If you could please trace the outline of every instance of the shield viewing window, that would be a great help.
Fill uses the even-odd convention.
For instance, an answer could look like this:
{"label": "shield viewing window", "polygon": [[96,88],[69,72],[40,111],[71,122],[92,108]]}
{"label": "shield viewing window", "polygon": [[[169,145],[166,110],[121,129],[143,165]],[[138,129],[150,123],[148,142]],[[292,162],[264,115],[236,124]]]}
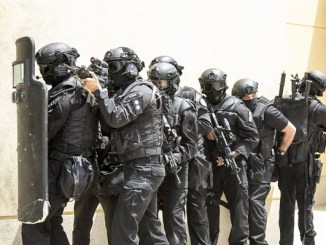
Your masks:
{"label": "shield viewing window", "polygon": [[16,88],[17,85],[20,84],[24,83],[24,63],[17,63],[19,64],[14,64],[13,67],[13,88]]}

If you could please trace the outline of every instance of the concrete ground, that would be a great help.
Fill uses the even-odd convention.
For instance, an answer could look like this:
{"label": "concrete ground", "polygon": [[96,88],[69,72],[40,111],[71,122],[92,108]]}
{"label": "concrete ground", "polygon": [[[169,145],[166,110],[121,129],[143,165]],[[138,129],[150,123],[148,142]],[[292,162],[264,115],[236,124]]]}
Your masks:
{"label": "concrete ground", "polygon": [[[317,188],[316,198],[315,199],[316,203],[313,209],[314,210],[315,228],[317,233],[316,240],[316,245],[322,245],[326,244],[326,197],[325,193],[326,185],[326,177],[323,177],[323,181]],[[277,245],[279,240],[278,218],[279,202],[279,194],[278,187],[274,184],[267,201],[266,206],[268,213],[268,222],[266,235],[267,235],[266,239],[270,245]],[[20,234],[21,232],[21,224],[13,217],[0,217],[0,245],[22,245]],[[91,234],[91,245],[103,245],[107,243],[105,234],[103,212],[100,207],[94,217],[94,225]],[[221,230],[219,244],[224,245],[228,244],[227,240],[230,227],[229,216],[229,212],[223,208],[221,208]],[[71,211],[74,203],[69,203],[64,216],[64,226],[71,242],[71,239],[73,219],[73,215]],[[297,225],[295,228],[295,245],[301,244],[300,242]]]}

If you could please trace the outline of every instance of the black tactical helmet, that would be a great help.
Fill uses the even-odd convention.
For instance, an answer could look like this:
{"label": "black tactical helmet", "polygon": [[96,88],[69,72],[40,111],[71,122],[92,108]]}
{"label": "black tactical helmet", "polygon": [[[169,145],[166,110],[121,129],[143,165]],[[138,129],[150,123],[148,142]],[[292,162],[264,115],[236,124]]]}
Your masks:
{"label": "black tactical helmet", "polygon": [[305,88],[307,79],[308,80],[311,81],[310,95],[315,96],[322,96],[324,91],[325,91],[326,85],[326,76],[322,72],[315,70],[311,70],[313,71],[306,72],[299,86],[300,92],[303,92]]}
{"label": "black tactical helmet", "polygon": [[179,91],[178,89],[178,95],[183,98],[189,99],[194,102],[197,103],[198,103],[201,96],[199,92],[197,92],[194,88],[186,86],[182,87]]}
{"label": "black tactical helmet", "polygon": [[153,59],[150,63],[149,68],[155,64],[163,62],[165,63],[169,63],[175,66],[178,71],[180,76],[182,75],[182,69],[183,71],[184,67],[179,65],[178,64],[175,60],[175,59],[169,56],[165,56],[167,55],[163,56],[159,56]]}
{"label": "black tactical helmet", "polygon": [[219,69],[215,68],[211,68],[204,71],[199,78],[199,80],[202,92],[205,94],[211,92],[212,92],[213,88],[216,91],[221,91],[219,90],[227,89],[226,76],[227,76],[224,72]]}
{"label": "black tactical helmet", "polygon": [[172,95],[177,91],[179,82],[179,73],[175,66],[169,63],[157,63],[150,67],[150,68],[147,73],[148,75],[148,79],[149,79],[158,87],[166,92],[167,94]]}
{"label": "black tactical helmet", "polygon": [[60,42],[54,42],[56,43],[51,43],[45,46],[38,50],[35,56],[38,66],[39,64],[40,71],[46,83],[50,85],[54,85],[59,82],[63,80],[68,74],[68,69],[62,64],[68,64],[66,65],[74,66],[77,58],[79,57],[77,50],[64,43]]}
{"label": "black tactical helmet", "polygon": [[228,88],[226,80],[227,75],[221,70],[217,68],[212,68],[204,71],[199,78],[199,80],[201,88],[202,93],[206,95],[207,99],[212,103],[217,103],[224,97],[226,89]]}
{"label": "black tactical helmet", "polygon": [[213,88],[217,91],[224,89],[227,89],[226,76],[227,76],[224,72],[219,69],[215,68],[211,68],[204,71],[199,78],[199,81],[203,92],[210,92],[212,89]]}
{"label": "black tactical helmet", "polygon": [[258,83],[250,79],[239,79],[233,86],[232,91],[232,95],[237,97],[241,99],[247,95],[258,91]]}
{"label": "black tactical helmet", "polygon": [[113,80],[115,87],[122,87],[123,83],[128,81],[133,80],[138,76],[140,71],[144,68],[144,62],[140,61],[137,55],[132,49],[125,47],[117,47],[119,48],[112,49],[107,52],[106,53],[103,60],[108,63],[108,73],[109,77]]}

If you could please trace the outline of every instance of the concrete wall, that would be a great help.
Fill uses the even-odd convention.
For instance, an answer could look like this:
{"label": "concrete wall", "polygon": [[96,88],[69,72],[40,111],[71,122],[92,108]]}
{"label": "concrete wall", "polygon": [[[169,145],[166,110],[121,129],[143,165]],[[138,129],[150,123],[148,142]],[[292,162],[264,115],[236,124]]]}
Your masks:
{"label": "concrete wall", "polygon": [[[318,69],[326,73],[326,38],[325,34],[326,24],[325,16],[326,0],[250,0],[246,1],[236,0],[200,0],[156,0],[94,1],[62,0],[45,1],[41,0],[0,0],[0,45],[1,49],[0,66],[1,81],[0,86],[0,113],[1,117],[0,138],[0,244],[20,244],[19,223],[15,221],[17,205],[17,185],[16,124],[16,106],[11,102],[12,64],[15,59],[15,40],[23,36],[30,36],[34,39],[37,49],[50,42],[63,41],[78,49],[81,56],[78,63],[88,65],[90,56],[102,57],[108,49],[120,46],[126,46],[134,49],[141,59],[145,61],[147,67],[152,58],[159,55],[171,55],[185,68],[181,84],[199,88],[197,79],[203,70],[213,67],[219,67],[227,73],[230,87],[240,78],[249,77],[259,82],[259,93],[271,99],[277,94],[279,81],[281,72],[298,73],[301,77],[307,69]],[[66,228],[72,230],[68,214]],[[273,233],[277,232],[277,226],[273,226]],[[325,204],[325,198],[317,199]],[[141,73],[146,78],[146,69]],[[68,213],[72,210],[71,205],[67,209]],[[228,224],[227,214],[224,220]],[[102,226],[98,226],[101,232]]]}

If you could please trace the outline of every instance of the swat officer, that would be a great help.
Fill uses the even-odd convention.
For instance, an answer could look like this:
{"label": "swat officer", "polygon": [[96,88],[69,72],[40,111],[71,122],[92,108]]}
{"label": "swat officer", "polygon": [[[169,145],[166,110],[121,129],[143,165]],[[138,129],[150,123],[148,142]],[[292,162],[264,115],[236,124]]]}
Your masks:
{"label": "swat officer", "polygon": [[[218,139],[214,132],[206,137],[211,140],[207,141],[211,161],[214,162],[213,167],[213,185],[212,190],[219,201],[224,191],[230,211],[232,226],[229,237],[229,244],[246,244],[249,235],[248,218],[248,185],[246,169],[247,169],[247,162],[250,152],[257,146],[259,138],[256,126],[252,118],[251,111],[246,107],[242,101],[235,97],[226,94],[227,87],[226,74],[221,70],[216,68],[212,68],[204,71],[199,78],[199,82],[201,87],[202,93],[206,95],[208,105],[214,112],[218,121],[222,123],[223,118],[227,119],[230,125],[232,132],[236,135],[236,140],[230,147],[232,151],[231,153],[235,159],[237,166],[239,170],[238,175],[242,183],[241,185],[232,170],[223,166],[224,160],[221,156],[220,152],[216,152],[216,147],[214,139]],[[219,207],[208,203],[208,214],[210,229],[210,237],[212,244],[216,244],[218,239],[219,227]]]}
{"label": "swat officer", "polygon": [[189,161],[188,187],[187,206],[187,220],[189,236],[192,244],[201,244],[210,245],[209,232],[209,225],[208,221],[206,199],[207,195],[208,181],[209,174],[211,170],[211,162],[208,161],[204,152],[204,140],[203,136],[209,133],[212,129],[210,118],[206,105],[201,94],[192,87],[184,86],[178,90],[177,94],[183,98],[190,99],[196,106],[197,111],[198,133],[197,151],[195,157]]}
{"label": "swat officer", "polygon": [[286,152],[294,137],[296,129],[294,125],[277,109],[271,104],[273,103],[263,96],[257,98],[258,83],[250,79],[239,79],[233,86],[232,91],[232,95],[240,98],[251,111],[258,130],[260,139],[258,149],[255,151],[259,154],[251,154],[249,158],[248,174],[249,180],[249,238],[250,244],[268,245],[265,239],[265,234],[267,222],[267,213],[265,209],[265,201],[269,193],[271,187],[270,183],[275,166],[275,160],[273,147],[275,143],[276,130],[282,133],[282,139],[280,145],[278,145],[277,154],[282,154],[282,152]]}
{"label": "swat officer", "polygon": [[[326,111],[326,107],[317,97],[323,95],[326,87],[326,75],[319,71],[314,70],[306,72],[299,86],[299,92],[303,95],[307,83],[311,80],[311,86],[308,99],[308,122],[307,126],[308,142],[304,142],[297,144],[292,144],[289,149],[285,154],[283,158],[287,159],[287,164],[280,168],[279,185],[281,193],[279,222],[280,234],[280,245],[289,245],[293,244],[294,230],[294,225],[295,203],[297,200],[298,210],[298,220],[300,235],[303,244],[307,245],[315,244],[314,238],[317,233],[314,231],[312,207],[314,202],[314,196],[316,189],[316,184],[320,176],[321,168],[321,164],[318,156],[325,151],[325,147]],[[305,159],[299,162],[295,161],[296,156],[298,153],[298,148],[307,150],[302,150]]]}
{"label": "swat officer", "polygon": [[[159,205],[162,209],[164,227],[166,235],[170,244],[182,244],[186,245],[187,241],[186,223],[184,219],[186,202],[187,198],[189,160],[195,156],[198,129],[197,128],[197,117],[195,107],[190,101],[174,95],[178,89],[178,85],[180,82],[179,73],[175,66],[169,63],[157,63],[150,67],[148,71],[148,77],[162,92],[164,107],[164,115],[166,119],[165,130],[171,128],[166,134],[166,140],[163,149],[165,156],[172,159],[168,159],[179,166],[177,172],[169,171],[162,184],[159,189],[158,196]],[[142,227],[141,231],[143,234],[150,232],[150,222],[147,222],[147,231]],[[176,137],[169,140],[171,131],[175,132]],[[149,243],[143,242],[143,238],[149,235],[142,235],[142,243],[147,244]],[[171,165],[167,164],[168,171]],[[179,177],[180,183],[177,182]]]}
{"label": "swat officer", "polygon": [[[109,129],[99,125],[99,130],[97,139],[92,154],[91,159],[94,171],[94,180],[90,188],[83,194],[82,198],[75,200],[74,205],[74,223],[72,235],[72,240],[74,245],[90,245],[90,235],[93,222],[93,217],[99,204],[100,204],[104,212],[104,217],[108,243],[111,239],[111,228],[115,209],[123,180],[123,166],[114,156],[110,157],[109,153],[110,149],[109,140]],[[114,97],[115,92],[112,86],[112,82],[107,76],[107,69],[103,68],[104,69],[95,69],[96,74],[98,74],[100,83],[103,88],[107,88],[109,93]]]}
{"label": "swat officer", "polygon": [[[204,101],[201,94],[193,88],[185,86],[180,88],[176,91],[176,95],[190,100],[195,104],[197,112],[198,134],[197,151],[195,157],[189,161],[188,182],[187,209],[186,207],[187,215],[187,221],[189,236],[192,244],[210,244],[206,200],[207,184],[208,186],[207,179],[208,173],[211,167],[211,163],[207,161],[204,152],[204,145],[203,147],[204,140],[202,135],[206,135],[212,128],[209,115]],[[152,60],[149,67],[153,66],[154,64],[164,62],[172,64],[178,71],[180,77],[182,74],[183,66],[179,65],[173,57],[164,55],[165,56],[158,56]]]}
{"label": "swat officer", "polygon": [[104,59],[108,64],[108,75],[113,81],[113,85],[117,91],[116,98],[109,98],[106,89],[102,89],[94,73],[93,78],[89,78],[82,80],[85,87],[94,94],[99,105],[100,113],[103,123],[110,127],[110,142],[111,146],[110,153],[114,153],[120,162],[125,163],[123,188],[120,193],[113,219],[111,231],[111,245],[120,244],[138,244],[138,237],[137,235],[139,224],[145,213],[153,218],[157,221],[151,225],[155,227],[155,233],[152,239],[152,244],[160,243],[167,244],[166,238],[160,230],[160,223],[157,217],[157,191],[163,180],[165,175],[165,168],[161,157],[163,138],[163,129],[162,106],[160,95],[153,84],[142,79],[138,76],[144,65],[140,60],[135,52],[129,48],[125,47],[118,47],[107,52]]}
{"label": "swat officer", "polygon": [[64,160],[70,156],[80,156],[89,157],[90,150],[95,142],[97,133],[98,117],[98,112],[97,107],[79,82],[69,74],[65,65],[73,66],[79,56],[77,50],[64,43],[56,42],[43,46],[36,54],[36,60],[45,83],[53,87],[49,90],[48,113],[48,148],[49,164],[48,168],[50,212],[45,221],[37,224],[22,224],[22,236],[23,244],[36,244],[45,245],[56,244],[64,245],[69,244],[66,234],[63,229],[62,224],[62,214],[65,206],[69,199],[61,190],[59,183],[59,178]]}
{"label": "swat officer", "polygon": [[80,199],[74,201],[74,224],[72,236],[73,244],[76,245],[90,245],[90,234],[93,223],[93,217],[99,204],[101,204],[104,214],[107,238],[108,242],[111,240],[111,228],[114,214],[120,191],[122,187],[123,179],[123,169],[124,165],[118,162],[115,162],[111,160],[108,154],[109,147],[108,137],[102,134],[109,134],[106,132],[99,132],[97,143],[94,150],[91,158],[95,176],[91,186]]}

